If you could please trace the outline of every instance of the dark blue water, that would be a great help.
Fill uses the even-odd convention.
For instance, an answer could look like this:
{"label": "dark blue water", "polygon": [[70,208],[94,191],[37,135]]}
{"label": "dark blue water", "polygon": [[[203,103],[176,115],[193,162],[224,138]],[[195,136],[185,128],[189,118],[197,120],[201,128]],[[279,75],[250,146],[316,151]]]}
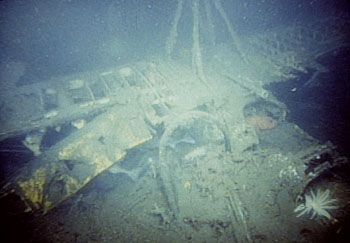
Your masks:
{"label": "dark blue water", "polygon": [[[350,156],[350,152],[349,148],[350,142],[350,73],[350,49],[346,48],[334,53],[328,55],[318,60],[329,69],[329,72],[321,74],[318,78],[319,85],[312,87],[305,87],[304,84],[308,81],[314,71],[310,69],[308,74],[302,74],[296,79],[283,83],[279,83],[269,86],[276,97],[286,104],[290,111],[287,118],[289,121],[297,124],[311,135],[323,142],[330,141],[337,146],[339,151],[345,155]],[[294,88],[296,88],[295,92],[290,91]]]}

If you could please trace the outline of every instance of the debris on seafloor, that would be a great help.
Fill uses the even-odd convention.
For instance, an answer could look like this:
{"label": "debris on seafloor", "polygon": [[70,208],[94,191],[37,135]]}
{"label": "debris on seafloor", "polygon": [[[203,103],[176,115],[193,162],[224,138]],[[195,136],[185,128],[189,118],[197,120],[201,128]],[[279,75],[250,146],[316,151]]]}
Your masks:
{"label": "debris on seafloor", "polygon": [[86,120],[82,119],[78,119],[80,120],[73,121],[72,120],[71,125],[79,130],[80,129],[86,126],[87,123]]}
{"label": "debris on seafloor", "polygon": [[41,149],[41,145],[44,134],[45,136],[46,129],[41,129],[39,130],[26,135],[25,139],[22,142],[24,146],[34,153],[34,156],[38,156],[42,153]]}
{"label": "debris on seafloor", "polygon": [[151,209],[151,214],[158,217],[160,220],[160,224],[159,228],[163,228],[169,226],[171,222],[171,217],[169,213],[165,208],[161,207],[158,206],[156,202],[153,206],[152,211]]}

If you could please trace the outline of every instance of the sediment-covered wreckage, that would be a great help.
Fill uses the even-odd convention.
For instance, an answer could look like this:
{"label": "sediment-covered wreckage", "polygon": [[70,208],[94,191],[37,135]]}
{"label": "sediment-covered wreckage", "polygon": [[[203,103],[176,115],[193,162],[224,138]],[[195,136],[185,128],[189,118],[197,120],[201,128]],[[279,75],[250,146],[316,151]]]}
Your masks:
{"label": "sediment-covered wreckage", "polygon": [[[254,242],[254,230],[259,231],[258,222],[262,220],[255,215],[254,197],[260,192],[279,209],[286,199],[304,201],[304,196],[322,180],[321,187],[331,188],[332,197],[345,196],[337,183],[324,181],[321,176],[332,174],[349,165],[347,159],[338,154],[332,144],[322,144],[297,126],[286,119],[287,108],[264,87],[271,83],[284,81],[314,69],[305,89],[317,84],[317,76],[327,71],[317,60],[346,46],[340,21],[335,17],[315,23],[300,23],[267,32],[242,36],[238,36],[219,1],[214,1],[211,7],[207,0],[204,7],[194,0],[189,9],[193,17],[192,48],[189,52],[192,60],[190,66],[181,55],[178,36],[182,34],[178,27],[186,2],[180,0],[166,45],[166,57],[157,57],[99,70],[51,79],[46,81],[20,86],[9,83],[1,89],[1,118],[0,137],[3,144],[12,139],[18,139],[34,153],[31,159],[16,170],[8,173],[1,186],[1,200],[11,202],[16,211],[36,215],[46,214],[77,193],[97,177],[106,172],[126,174],[136,182],[141,178],[137,168],[127,170],[119,165],[129,155],[150,146],[158,152],[143,164],[145,179],[155,181],[164,199],[152,209],[153,215],[160,218],[160,228],[175,227],[194,229],[196,235],[206,227],[211,228],[215,234],[233,230],[235,240]],[[220,15],[233,45],[224,44],[211,46],[213,55],[203,52],[204,47],[200,43],[200,29],[206,24],[204,36],[209,44],[215,32],[208,10],[215,11]],[[51,136],[60,138],[48,145],[44,140]],[[271,190],[262,187],[254,190],[262,180]],[[198,16],[200,12],[206,13],[204,22]],[[264,214],[261,218],[268,217],[268,210]],[[338,204],[339,208],[349,206]],[[287,189],[288,195],[283,194]]]}

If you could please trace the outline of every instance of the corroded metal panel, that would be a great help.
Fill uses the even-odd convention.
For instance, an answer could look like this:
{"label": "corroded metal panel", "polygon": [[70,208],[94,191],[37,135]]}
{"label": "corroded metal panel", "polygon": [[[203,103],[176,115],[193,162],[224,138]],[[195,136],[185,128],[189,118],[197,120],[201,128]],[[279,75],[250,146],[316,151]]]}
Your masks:
{"label": "corroded metal panel", "polygon": [[[73,195],[97,176],[105,171],[117,162],[122,160],[126,154],[128,150],[141,145],[151,140],[153,137],[143,119],[137,116],[137,108],[130,105],[125,107],[114,107],[109,112],[102,114],[94,119],[83,128],[75,132],[67,138],[60,142],[42,155],[34,160],[29,162],[27,166],[21,169],[17,175],[3,188],[3,194],[14,193],[19,195],[25,205],[25,212],[37,211],[45,213],[54,207],[62,201]],[[131,109],[135,112],[126,112]]]}

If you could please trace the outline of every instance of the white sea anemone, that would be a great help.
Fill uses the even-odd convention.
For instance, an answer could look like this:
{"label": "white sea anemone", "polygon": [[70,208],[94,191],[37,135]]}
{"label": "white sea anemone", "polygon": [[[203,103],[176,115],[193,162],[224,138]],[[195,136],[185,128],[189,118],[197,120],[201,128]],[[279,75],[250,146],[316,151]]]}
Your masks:
{"label": "white sea anemone", "polygon": [[337,206],[333,204],[338,200],[329,198],[330,194],[329,188],[328,190],[322,191],[318,189],[316,193],[316,194],[311,190],[309,195],[305,195],[305,202],[301,204],[296,208],[295,208],[294,212],[301,212],[296,216],[299,217],[305,214],[311,214],[310,220],[311,219],[315,218],[315,216],[323,216],[330,220],[332,219],[332,217],[328,211],[329,210],[337,208]]}

